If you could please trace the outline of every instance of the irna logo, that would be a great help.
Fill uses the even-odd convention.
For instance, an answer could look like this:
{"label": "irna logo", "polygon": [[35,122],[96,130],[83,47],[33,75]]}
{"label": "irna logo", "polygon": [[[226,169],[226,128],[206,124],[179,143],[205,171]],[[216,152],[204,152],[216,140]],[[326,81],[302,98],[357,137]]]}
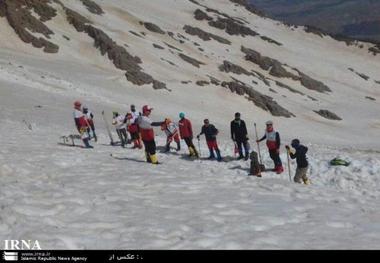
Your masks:
{"label": "irna logo", "polygon": [[4,251],[3,253],[3,257],[4,261],[18,261],[18,252],[10,252]]}
{"label": "irna logo", "polygon": [[22,241],[16,240],[5,240],[4,243],[4,250],[41,250],[41,248],[39,243],[36,239],[35,241],[31,240],[20,240]]}

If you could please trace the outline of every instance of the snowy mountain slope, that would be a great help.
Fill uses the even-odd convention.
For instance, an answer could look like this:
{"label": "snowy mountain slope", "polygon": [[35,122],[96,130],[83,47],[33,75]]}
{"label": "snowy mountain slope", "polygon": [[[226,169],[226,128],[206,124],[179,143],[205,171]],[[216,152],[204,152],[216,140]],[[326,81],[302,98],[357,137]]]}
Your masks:
{"label": "snowy mountain slope", "polygon": [[[232,6],[230,1],[152,1],[96,1],[105,13],[101,15],[93,14],[79,1],[62,1],[64,6],[80,13],[132,55],[140,57],[142,71],[165,84],[167,89],[152,89],[153,84],[138,86],[125,79],[126,70],[116,68],[114,62],[94,47],[94,39],[68,24],[65,9],[57,2],[49,4],[57,10],[57,15],[45,23],[54,33],[49,40],[60,47],[57,53],[47,53],[21,41],[4,16],[0,20],[0,42],[0,239],[38,239],[43,248],[93,249],[100,248],[219,249],[308,248],[351,248],[378,249],[379,239],[379,133],[380,125],[379,112],[379,57],[368,52],[369,45],[362,42],[363,48],[305,32],[301,29],[291,29],[278,22],[256,16],[240,6]],[[248,163],[235,161],[223,163],[203,161],[187,161],[185,148],[180,153],[158,154],[163,164],[155,167],[145,163],[142,151],[110,147],[101,115],[103,109],[109,114],[114,110],[125,112],[133,102],[139,107],[147,103],[154,107],[152,118],[157,121],[169,116],[176,121],[179,112],[184,111],[193,122],[195,131],[199,131],[203,119],[207,117],[220,129],[219,141],[223,156],[232,156],[232,143],[229,139],[229,123],[236,111],[240,111],[249,126],[251,144],[255,151],[253,123],[257,122],[261,136],[266,120],[273,119],[285,145],[296,136],[309,146],[311,187],[290,183],[287,172],[281,175],[267,173],[262,179],[247,177]],[[72,117],[72,102],[78,98],[94,112],[99,138],[93,151],[56,145],[60,136],[75,133]],[[209,75],[221,81],[232,82],[232,77],[271,97],[296,117],[275,117],[245,98],[220,85],[207,84],[201,87],[195,83],[200,80],[210,81]],[[299,73],[294,68],[327,85],[332,92],[320,92],[308,89],[297,79],[274,76],[260,66],[245,59],[241,45],[280,62],[287,72],[299,78]],[[201,9],[216,21],[216,10],[245,21],[259,34],[279,42],[281,46],[265,41],[259,36],[233,36],[194,18],[195,9]],[[230,41],[231,46],[214,40],[204,41],[185,32],[184,25],[196,27]],[[243,67],[250,75],[221,72],[219,68],[225,60]],[[342,121],[326,120],[312,111],[326,108],[342,117]],[[337,156],[352,160],[350,167],[329,167],[327,161]],[[157,24],[166,34],[150,32],[140,21]],[[180,58],[180,52],[205,64],[198,68]],[[276,85],[276,80],[304,94],[295,93]],[[165,144],[163,134],[156,129],[158,146]],[[271,167],[271,162],[263,146],[262,151],[266,166]],[[202,154],[206,156],[205,144],[202,140]],[[371,77],[367,81],[356,73]],[[215,10],[210,12],[202,4]],[[281,159],[286,163],[284,151]],[[153,43],[164,48],[154,48]],[[292,174],[296,166],[292,163]],[[173,38],[166,32],[173,32]]]}
{"label": "snowy mountain slope", "polygon": [[[2,239],[37,239],[43,249],[269,249],[378,249],[379,239],[379,215],[378,211],[380,162],[378,153],[336,149],[309,144],[311,169],[310,174],[313,184],[309,187],[289,182],[287,171],[281,175],[266,173],[263,178],[247,177],[248,163],[237,161],[222,163],[207,161],[190,161],[182,157],[186,152],[163,154],[159,153],[159,160],[164,164],[153,167],[143,161],[143,151],[110,147],[103,125],[98,121],[99,140],[94,150],[57,146],[57,137],[70,126],[61,120],[71,111],[63,106],[71,100],[53,92],[35,91],[31,95],[29,86],[18,84],[1,90],[1,113],[0,138],[1,212],[0,235]],[[353,161],[350,167],[329,167],[327,161],[338,155]],[[232,155],[231,142],[221,140],[222,155]],[[266,166],[272,166],[268,155],[265,151],[263,155]],[[157,139],[159,146],[165,143],[161,134]],[[207,153],[202,140],[202,155]],[[282,159],[287,160],[283,152]],[[42,108],[36,107],[40,102]]]}
{"label": "snowy mountain slope", "polygon": [[[176,111],[165,110],[162,115],[176,116],[180,108],[190,113],[195,108],[204,108],[205,103],[211,98],[215,105],[207,109],[216,124],[226,128],[225,116],[232,116],[235,111],[240,110],[250,119],[260,123],[268,119],[275,119],[280,127],[296,127],[288,132],[293,135],[300,125],[309,127],[302,134],[305,139],[318,143],[317,137],[322,129],[332,136],[325,136],[326,143],[344,145],[353,141],[359,142],[365,147],[372,147],[377,144],[379,99],[380,81],[378,77],[380,58],[367,51],[371,44],[359,43],[348,46],[343,42],[305,32],[301,28],[293,29],[272,20],[263,18],[247,11],[243,6],[232,5],[231,1],[156,1],[152,3],[148,1],[117,1],[97,2],[105,14],[100,15],[89,12],[81,1],[70,0],[60,4],[54,1],[48,4],[56,10],[57,15],[44,23],[53,33],[48,40],[60,47],[56,54],[47,54],[21,42],[10,27],[5,18],[2,17],[1,30],[9,39],[3,37],[0,43],[2,47],[31,55],[49,61],[49,67],[57,63],[83,64],[86,68],[102,69],[111,81],[117,81],[118,88],[126,95],[139,98],[150,104],[163,102],[162,105],[172,104]],[[103,32],[131,55],[141,58],[141,71],[148,74],[158,81],[164,83],[169,91],[149,90],[148,85],[139,86],[127,81],[124,75],[125,70],[117,69],[107,54],[101,55],[100,51],[94,47],[94,39],[84,32],[79,32],[67,21],[67,8],[87,18],[93,27]],[[290,72],[298,78],[298,73],[293,68],[326,85],[332,91],[323,93],[306,88],[300,82],[288,77],[278,77],[254,63],[245,59],[246,54],[241,51],[241,46],[254,50],[262,55],[278,61]],[[239,80],[261,94],[272,98],[281,107],[297,117],[294,118],[276,118],[268,111],[272,106],[265,110],[229,91],[228,85],[224,87],[210,83],[210,77],[222,82],[230,83]],[[194,14],[197,8],[215,21],[220,18],[230,20],[233,33],[245,32],[235,26],[240,25],[256,32],[260,36],[250,36],[230,35],[223,30],[209,25],[208,20],[196,20]],[[187,25],[215,35],[229,41],[231,45],[221,43],[215,40],[203,41],[198,36],[187,34],[183,28]],[[222,72],[219,68],[225,60],[246,69],[251,75],[237,74],[230,72]],[[343,121],[332,121],[319,116],[315,111],[326,109],[338,115]],[[196,67],[180,59],[180,53],[205,64]],[[142,23],[153,23],[164,33],[151,32]],[[109,90],[114,83],[104,82],[103,86],[97,85],[96,90]],[[199,115],[194,110],[195,119],[203,119],[205,114]],[[262,37],[277,41],[281,46],[264,40]],[[197,81],[207,81],[203,86],[195,85]],[[146,99],[146,94],[152,95],[158,100]],[[225,111],[223,118],[218,118],[218,112]],[[203,94],[204,99],[193,94]],[[84,83],[73,83],[75,87]],[[263,82],[262,78],[266,79],[268,86]],[[182,81],[192,81],[186,85]],[[50,68],[42,68],[44,72]],[[67,79],[63,74],[60,78]],[[36,67],[31,60],[31,66]],[[359,75],[366,76],[367,80]]]}

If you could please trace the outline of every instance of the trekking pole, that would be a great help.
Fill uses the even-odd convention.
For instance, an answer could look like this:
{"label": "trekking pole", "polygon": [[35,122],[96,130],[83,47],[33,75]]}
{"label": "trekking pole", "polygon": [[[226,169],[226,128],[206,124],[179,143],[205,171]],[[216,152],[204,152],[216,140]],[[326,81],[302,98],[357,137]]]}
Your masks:
{"label": "trekking pole", "polygon": [[201,152],[200,144],[200,140],[198,137],[198,146],[199,156],[202,157]]}
{"label": "trekking pole", "polygon": [[[260,151],[260,147],[259,142],[257,142],[258,150],[258,152],[260,160],[260,164],[262,164],[262,160]],[[256,124],[255,122],[254,124],[256,136],[256,141],[258,141],[258,136]]]}
{"label": "trekking pole", "polygon": [[287,157],[288,165],[289,178],[290,182],[292,181],[291,178],[290,161],[289,152],[288,148],[287,150],[286,148],[287,153]]}

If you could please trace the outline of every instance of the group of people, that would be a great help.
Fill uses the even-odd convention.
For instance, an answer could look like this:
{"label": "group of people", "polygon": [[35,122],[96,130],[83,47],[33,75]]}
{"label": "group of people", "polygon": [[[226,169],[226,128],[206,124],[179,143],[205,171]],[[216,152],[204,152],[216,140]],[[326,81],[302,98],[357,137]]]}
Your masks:
{"label": "group of people", "polygon": [[[113,112],[113,119],[112,123],[115,127],[121,143],[122,148],[129,143],[134,143],[133,148],[141,149],[143,143],[147,162],[154,164],[158,164],[154,131],[154,127],[161,127],[161,130],[165,132],[166,138],[165,152],[170,151],[170,144],[174,141],[177,145],[176,149],[178,152],[181,148],[180,139],[184,140],[188,148],[190,158],[199,158],[199,154],[193,142],[194,135],[191,121],[186,117],[184,112],[179,113],[179,119],[178,123],[173,122],[169,117],[163,121],[155,122],[149,119],[153,108],[148,105],[142,106],[142,112],[137,112],[135,106],[131,105],[130,110],[127,114],[121,115],[117,112]],[[94,115],[84,106],[82,107],[80,101],[74,102],[74,119],[78,131],[86,148],[93,148],[89,142],[92,138],[97,141],[94,123]],[[238,153],[238,160],[242,159],[247,160],[250,158],[250,147],[246,123],[241,118],[241,114],[237,112],[234,119],[230,122],[230,134],[235,146],[235,152]],[[279,132],[274,130],[272,120],[266,123],[266,128],[264,136],[260,139],[257,138],[256,142],[258,146],[261,141],[265,140],[270,156],[274,163],[274,169],[271,169],[280,175],[284,170],[280,156],[280,148],[281,142]],[[308,148],[300,143],[299,139],[294,139],[291,143],[292,150],[288,145],[285,146],[290,158],[297,160],[297,168],[294,180],[295,182],[309,184],[310,182],[307,176],[308,164],[306,155]],[[218,130],[208,119],[204,119],[201,131],[196,137],[199,141],[201,135],[205,135],[206,142],[209,150],[209,159],[223,160],[217,141]],[[251,169],[251,175],[257,175],[262,171],[259,170]],[[254,162],[250,162],[252,167]]]}
{"label": "group of people", "polygon": [[[120,116],[118,112],[113,112],[113,116],[112,125],[114,125],[116,129],[117,134],[120,140],[122,148],[123,146],[124,148],[126,144],[132,143],[134,144],[133,148],[137,148],[141,149],[142,148],[138,125],[137,125],[136,121],[140,115],[136,110],[135,105],[131,105],[130,110],[125,116],[121,115]],[[128,137],[128,132],[130,135],[130,140]]]}

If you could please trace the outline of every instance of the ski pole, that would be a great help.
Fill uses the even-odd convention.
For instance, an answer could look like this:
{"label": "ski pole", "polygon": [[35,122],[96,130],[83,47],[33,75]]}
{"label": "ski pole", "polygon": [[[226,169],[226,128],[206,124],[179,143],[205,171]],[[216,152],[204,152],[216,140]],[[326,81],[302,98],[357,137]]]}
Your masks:
{"label": "ski pole", "polygon": [[[261,165],[263,163],[262,160],[260,151],[260,147],[259,142],[257,142],[258,150],[258,151],[259,156],[260,160]],[[256,124],[255,122],[254,124],[256,136],[256,141],[258,141],[258,136]]]}
{"label": "ski pole", "polygon": [[198,144],[199,156],[202,157],[200,145],[200,140],[198,137]]}
{"label": "ski pole", "polygon": [[288,165],[289,179],[291,183],[291,177],[290,162],[289,151],[290,150],[286,149],[287,153],[287,157]]}

